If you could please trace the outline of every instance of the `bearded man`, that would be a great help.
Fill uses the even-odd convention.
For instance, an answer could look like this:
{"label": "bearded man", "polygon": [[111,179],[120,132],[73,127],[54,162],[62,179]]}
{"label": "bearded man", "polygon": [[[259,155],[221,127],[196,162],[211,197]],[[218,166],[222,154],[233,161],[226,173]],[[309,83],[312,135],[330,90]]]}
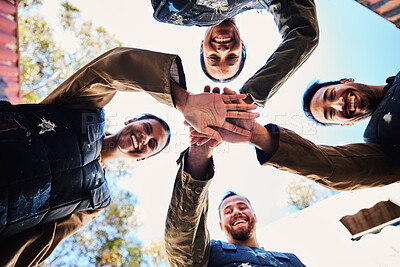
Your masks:
{"label": "bearded man", "polygon": [[214,168],[212,156],[212,140],[202,145],[193,145],[182,153],[178,161],[181,166],[177,175],[166,221],[165,238],[166,251],[171,266],[304,266],[294,254],[266,251],[258,244],[256,236],[256,228],[257,218],[249,200],[245,197],[229,191],[223,198],[219,206],[220,224],[221,229],[225,232],[228,242],[217,240],[210,240],[209,233],[206,225],[208,206],[208,190],[214,174]]}
{"label": "bearded man", "polygon": [[251,136],[247,137],[249,142],[256,147],[257,156],[261,165],[273,166],[279,169],[302,175],[326,187],[337,190],[351,190],[363,188],[382,186],[397,182],[400,180],[400,119],[400,73],[386,79],[386,84],[374,85],[355,83],[354,79],[344,79],[323,83],[316,82],[307,89],[303,98],[303,107],[307,116],[320,124],[327,125],[351,125],[360,120],[371,119],[364,133],[364,143],[356,143],[337,146],[317,145],[289,130],[273,124],[269,124],[263,127],[255,123]]}
{"label": "bearded man", "polygon": [[[220,129],[219,130],[223,140],[229,142],[247,142],[255,147],[259,163],[264,166],[272,166],[282,170],[303,176],[331,189],[338,190],[351,190],[374,187],[383,186],[400,181],[400,72],[395,76],[387,77],[386,84],[378,85],[371,85],[355,83],[353,78],[323,83],[316,82],[307,89],[303,98],[303,108],[308,117],[323,125],[353,125],[353,123],[363,119],[371,119],[364,133],[365,143],[356,143],[337,146],[317,145],[290,130],[274,124],[261,125],[250,120],[246,129],[252,133],[244,138]],[[194,138],[191,143],[201,144],[204,136],[192,129],[191,134]],[[236,94],[232,90],[226,89],[224,94]],[[244,125],[240,120],[236,120],[237,125]]]}

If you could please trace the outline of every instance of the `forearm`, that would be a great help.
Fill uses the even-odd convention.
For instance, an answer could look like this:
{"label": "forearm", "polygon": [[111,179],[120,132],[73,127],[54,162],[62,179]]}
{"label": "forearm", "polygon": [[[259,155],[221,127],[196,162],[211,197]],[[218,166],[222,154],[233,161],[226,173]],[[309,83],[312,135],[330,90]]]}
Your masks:
{"label": "forearm", "polygon": [[[179,161],[181,165],[176,178],[166,221],[165,234],[165,242],[167,255],[172,266],[206,266],[208,259],[210,240],[208,231],[206,227],[206,222],[208,206],[208,188],[211,182],[211,179],[214,173],[212,159],[209,158],[199,164],[207,165],[207,169],[203,175],[203,180],[195,180],[192,175],[184,170],[192,171],[192,167],[187,167],[187,163],[194,159],[189,151],[184,152]],[[196,154],[197,151],[191,151]]]}
{"label": "forearm", "polygon": [[[267,162],[259,162],[265,165],[269,165],[287,171],[304,176],[321,184],[332,189],[339,190],[350,190],[369,187],[383,186],[400,180],[400,167],[397,163],[399,159],[398,153],[391,154],[378,144],[366,143],[351,144],[342,146],[334,146],[316,145],[310,141],[301,137],[292,131],[279,127],[279,145],[277,150]],[[262,154],[258,153],[259,159],[262,158]]]}
{"label": "forearm", "polygon": [[273,135],[264,127],[257,123],[256,123],[251,133],[250,144],[254,145],[257,148],[267,154],[272,156],[276,151],[278,147],[278,138]]}
{"label": "forearm", "polygon": [[190,147],[188,152],[186,158],[184,169],[184,171],[190,174],[193,178],[197,180],[204,181],[208,178],[207,174],[210,167],[211,161],[212,148],[205,145],[201,146],[195,144]]}
{"label": "forearm", "polygon": [[264,106],[267,100],[274,95],[287,80],[308,58],[317,46],[319,38],[319,32],[314,1],[300,1],[291,0],[287,1],[272,1],[269,11],[273,14],[279,30],[283,37],[282,42],[272,55],[268,59],[265,65],[254,74],[243,86],[240,90],[241,93],[250,93],[259,106]]}
{"label": "forearm", "polygon": [[[180,69],[178,76],[182,82],[181,86],[185,87],[184,79],[179,76],[184,76],[178,56],[139,49],[131,48],[118,47],[107,52],[92,61],[80,69],[57,88],[47,97],[41,102],[47,104],[56,104],[71,108],[99,109],[108,103],[113,97],[117,91],[144,92],[148,93],[162,103],[173,106],[170,84],[171,75],[171,69]],[[173,68],[176,63],[177,67]]]}
{"label": "forearm", "polygon": [[186,105],[189,94],[189,92],[171,80],[170,82],[171,94],[175,107],[175,108],[183,114],[184,113],[184,109]]}

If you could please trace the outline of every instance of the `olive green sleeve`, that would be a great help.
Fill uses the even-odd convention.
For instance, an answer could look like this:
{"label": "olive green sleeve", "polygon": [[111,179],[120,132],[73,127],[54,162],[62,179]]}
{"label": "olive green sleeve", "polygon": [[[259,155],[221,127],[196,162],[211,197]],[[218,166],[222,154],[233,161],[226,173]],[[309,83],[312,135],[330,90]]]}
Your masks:
{"label": "olive green sleeve", "polygon": [[92,109],[96,110],[106,105],[114,96],[117,91],[140,92],[145,92],[149,94],[161,103],[174,107],[173,101],[171,95],[170,80],[175,79],[180,86],[186,89],[185,79],[180,58],[176,55],[162,53],[133,48],[117,47],[101,55],[80,69],[60,85],[41,102],[44,104],[54,104],[69,108],[84,109]]}
{"label": "olive green sleeve", "polygon": [[[398,163],[400,160],[398,151],[385,147],[379,144],[369,143],[357,143],[338,146],[317,145],[292,131],[281,127],[269,127],[269,132],[278,136],[279,142],[279,146],[274,155],[266,155],[261,151],[257,149],[257,155],[261,164],[275,167],[279,169],[303,176],[331,189],[338,190],[350,190],[388,185],[400,181],[400,166]],[[276,132],[271,132],[273,128]]]}
{"label": "olive green sleeve", "polygon": [[257,105],[264,107],[267,100],[275,94],[279,89],[300,66],[307,60],[318,44],[319,38],[319,30],[314,0],[265,0],[268,6],[268,11],[274,16],[274,20],[282,37],[282,41],[278,47],[265,63],[243,86],[240,90],[240,93],[250,94]]}
{"label": "olive green sleeve", "polygon": [[206,226],[208,207],[208,190],[214,174],[214,164],[211,162],[205,182],[193,179],[190,174],[184,171],[186,149],[182,154],[178,162],[180,166],[175,182],[166,220],[165,233],[165,244],[168,257],[171,266],[207,266],[209,257],[210,243],[210,239],[208,230]]}

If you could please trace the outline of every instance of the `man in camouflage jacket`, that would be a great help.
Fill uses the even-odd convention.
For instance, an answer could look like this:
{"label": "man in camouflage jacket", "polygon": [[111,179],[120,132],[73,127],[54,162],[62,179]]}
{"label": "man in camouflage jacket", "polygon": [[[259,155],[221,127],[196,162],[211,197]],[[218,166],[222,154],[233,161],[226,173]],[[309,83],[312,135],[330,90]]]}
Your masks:
{"label": "man in camouflage jacket", "polygon": [[294,254],[263,250],[258,244],[255,231],[257,219],[248,199],[233,192],[229,192],[222,200],[219,209],[221,229],[225,232],[228,242],[214,240],[210,240],[209,233],[206,225],[208,208],[208,190],[214,174],[214,168],[212,155],[211,141],[201,146],[193,145],[182,153],[178,161],[180,167],[176,179],[170,204],[166,221],[165,240],[167,254],[171,266],[304,266]]}

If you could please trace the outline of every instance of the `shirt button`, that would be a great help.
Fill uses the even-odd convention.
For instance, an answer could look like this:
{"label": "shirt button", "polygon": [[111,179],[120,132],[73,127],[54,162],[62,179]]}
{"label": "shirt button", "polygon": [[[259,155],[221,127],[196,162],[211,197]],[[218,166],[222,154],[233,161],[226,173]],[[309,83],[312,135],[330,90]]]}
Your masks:
{"label": "shirt button", "polygon": [[198,196],[202,191],[202,188],[201,187],[197,187],[195,190],[195,192]]}

